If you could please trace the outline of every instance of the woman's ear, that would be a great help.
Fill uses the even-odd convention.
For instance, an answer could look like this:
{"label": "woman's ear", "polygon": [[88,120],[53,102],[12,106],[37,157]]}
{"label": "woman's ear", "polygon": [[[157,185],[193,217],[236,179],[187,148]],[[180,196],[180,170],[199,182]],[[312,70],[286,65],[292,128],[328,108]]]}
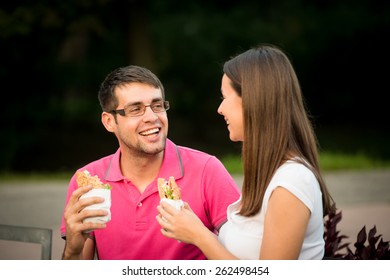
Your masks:
{"label": "woman's ear", "polygon": [[106,130],[110,132],[114,132],[114,131],[116,124],[116,120],[114,115],[110,113],[106,112],[102,112],[101,119],[102,123],[106,129]]}

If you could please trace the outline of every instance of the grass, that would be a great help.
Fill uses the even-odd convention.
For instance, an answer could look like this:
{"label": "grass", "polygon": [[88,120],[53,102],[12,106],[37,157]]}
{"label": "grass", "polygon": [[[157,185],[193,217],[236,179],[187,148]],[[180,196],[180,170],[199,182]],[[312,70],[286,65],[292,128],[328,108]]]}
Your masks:
{"label": "grass", "polygon": [[[324,152],[320,154],[320,161],[321,167],[324,172],[331,171],[354,170],[386,169],[390,169],[390,160],[382,160],[368,156],[364,154],[346,154],[330,152]],[[70,171],[68,172],[58,172],[46,173],[32,172],[28,173],[0,172],[0,181],[18,181],[22,180],[27,181],[54,180],[63,180],[68,181],[74,173]],[[231,174],[242,174],[242,168],[241,159],[240,155],[228,155],[220,158],[222,162]]]}
{"label": "grass", "polygon": [[384,160],[371,157],[361,153],[353,154],[342,154],[326,152],[320,154],[320,161],[321,167],[324,171],[343,170],[352,170],[371,169],[375,169],[390,168],[390,160]]}
{"label": "grass", "polygon": [[32,172],[26,173],[6,172],[1,172],[0,175],[0,181],[8,181],[6,182],[15,181],[39,181],[46,180],[44,181],[55,180],[60,180],[69,181],[71,177],[74,174],[71,172],[49,172],[51,173],[45,172]]}
{"label": "grass", "polygon": [[[330,152],[321,152],[320,155],[320,163],[321,167],[324,172],[330,171],[343,170],[362,170],[379,169],[390,168],[390,160],[383,160],[371,157],[364,154],[345,154]],[[228,155],[221,158],[221,160],[227,169],[231,174],[238,174],[242,173],[241,159],[239,155]]]}

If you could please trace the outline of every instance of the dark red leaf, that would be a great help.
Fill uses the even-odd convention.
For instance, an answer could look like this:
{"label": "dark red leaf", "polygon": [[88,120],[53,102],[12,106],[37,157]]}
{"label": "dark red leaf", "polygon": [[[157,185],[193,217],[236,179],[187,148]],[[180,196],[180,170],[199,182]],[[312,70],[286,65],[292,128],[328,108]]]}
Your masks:
{"label": "dark red leaf", "polygon": [[366,228],[364,225],[363,227],[358,234],[357,239],[357,243],[364,244],[367,238],[366,229]]}

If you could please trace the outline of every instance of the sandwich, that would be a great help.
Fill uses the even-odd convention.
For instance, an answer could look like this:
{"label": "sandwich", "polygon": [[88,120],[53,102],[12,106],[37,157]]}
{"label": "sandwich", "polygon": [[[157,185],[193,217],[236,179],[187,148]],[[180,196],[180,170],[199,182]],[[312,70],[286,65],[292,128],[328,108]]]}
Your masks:
{"label": "sandwich", "polygon": [[83,171],[80,171],[76,173],[76,181],[78,185],[78,187],[82,187],[92,185],[94,189],[111,189],[111,186],[108,184],[103,184],[97,175],[92,176],[87,169]]}
{"label": "sandwich", "polygon": [[160,197],[160,202],[162,201],[166,201],[166,202],[180,210],[184,205],[184,204],[181,198],[181,190],[179,186],[177,184],[174,177],[172,175],[167,181],[163,178],[158,178],[157,182],[159,195]]}
{"label": "sandwich", "polygon": [[97,175],[92,176],[87,169],[76,173],[76,181],[79,187],[90,186],[94,186],[91,190],[81,196],[80,199],[91,197],[103,197],[104,201],[101,203],[91,205],[84,208],[84,210],[106,210],[109,214],[105,216],[88,217],[82,222],[102,223],[106,223],[111,220],[111,214],[110,210],[111,204],[111,185],[102,183]]}

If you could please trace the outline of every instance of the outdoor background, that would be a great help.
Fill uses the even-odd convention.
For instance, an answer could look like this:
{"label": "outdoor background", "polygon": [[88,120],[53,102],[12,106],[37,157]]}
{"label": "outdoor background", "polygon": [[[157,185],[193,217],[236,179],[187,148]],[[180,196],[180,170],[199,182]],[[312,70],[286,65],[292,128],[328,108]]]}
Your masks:
{"label": "outdoor background", "polygon": [[309,110],[312,116],[322,151],[352,154],[362,154],[386,161],[390,160],[388,103],[389,87],[389,66],[390,2],[375,0],[330,0],[326,1],[284,0],[262,1],[256,0],[224,1],[166,0],[162,1],[68,0],[36,0],[32,1],[0,1],[0,77],[2,97],[0,151],[0,173],[72,172],[81,165],[115,151],[118,147],[114,136],[106,132],[100,121],[100,109],[97,98],[98,89],[105,76],[115,68],[131,64],[146,66],[157,74],[165,86],[167,99],[172,103],[168,113],[170,124],[169,137],[179,144],[201,149],[219,156],[239,154],[240,146],[230,142],[223,118],[216,113],[220,100],[221,65],[229,57],[260,43],[271,43],[282,47],[289,55],[297,72]]}
{"label": "outdoor background", "polygon": [[[230,142],[224,120],[216,111],[220,102],[220,86],[223,62],[232,56],[260,43],[279,45],[289,56],[297,72],[320,145],[320,159],[325,171],[325,180],[343,215],[339,230],[347,236],[352,248],[358,232],[365,226],[368,232],[374,225],[386,241],[390,240],[390,146],[389,97],[390,33],[390,1],[368,0],[248,0],[233,1],[213,0],[155,0],[0,0],[0,87],[2,102],[0,113],[0,223],[51,228],[53,232],[53,259],[60,259],[63,245],[59,230],[69,178],[76,169],[91,161],[112,153],[118,148],[115,137],[106,131],[100,121],[101,110],[98,103],[97,93],[101,83],[107,74],[118,67],[135,64],[147,67],[159,76],[164,85],[171,108],[168,112],[169,122],[169,137],[178,144],[200,149],[220,157],[240,186],[242,179],[239,160],[240,144]],[[11,255],[19,250],[15,244],[0,243],[0,259],[30,259],[29,250],[20,247],[21,256]],[[356,169],[359,165],[369,170]]]}

